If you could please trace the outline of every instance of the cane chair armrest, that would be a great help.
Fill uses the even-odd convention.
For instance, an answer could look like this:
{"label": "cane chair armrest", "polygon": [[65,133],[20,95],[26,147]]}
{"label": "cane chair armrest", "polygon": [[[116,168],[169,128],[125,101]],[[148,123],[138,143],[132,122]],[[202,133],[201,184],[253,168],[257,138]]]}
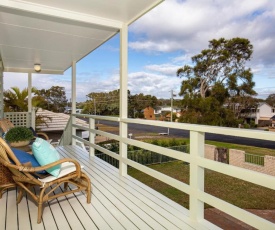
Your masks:
{"label": "cane chair armrest", "polygon": [[21,165],[20,166],[12,164],[13,163],[8,163],[8,162],[0,158],[0,162],[5,166],[11,168],[16,169],[22,172],[27,172],[32,173],[37,172],[48,169],[54,166],[61,164],[65,162],[70,162],[74,164],[76,169],[75,171],[77,175],[78,179],[81,175],[81,165],[76,160],[68,158],[64,158],[49,164],[43,166],[37,167],[29,167]]}
{"label": "cane chair armrest", "polygon": [[43,139],[48,140],[49,140],[49,138],[47,134],[42,132],[37,132],[36,134],[41,137],[42,135]]}

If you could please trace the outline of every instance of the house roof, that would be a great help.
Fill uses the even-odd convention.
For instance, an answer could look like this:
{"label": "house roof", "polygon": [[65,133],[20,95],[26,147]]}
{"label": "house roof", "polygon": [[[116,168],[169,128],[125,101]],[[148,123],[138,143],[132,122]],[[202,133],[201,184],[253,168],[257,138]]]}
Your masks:
{"label": "house roof", "polygon": [[0,58],[5,72],[34,72],[34,63],[40,63],[42,69],[41,73],[52,74],[61,74],[72,65],[72,62],[77,62],[120,31],[123,26],[131,23],[164,0],[76,0],[23,0],[3,0],[0,4]]}
{"label": "house roof", "polygon": [[[55,113],[51,111],[39,109],[36,114],[36,115],[43,116],[45,121],[46,121],[47,125],[45,124],[37,125],[37,129],[45,132],[58,131],[63,131],[65,128],[67,124],[70,117],[70,115],[62,113]],[[76,124],[83,126],[89,127],[88,123],[86,121],[76,118]]]}

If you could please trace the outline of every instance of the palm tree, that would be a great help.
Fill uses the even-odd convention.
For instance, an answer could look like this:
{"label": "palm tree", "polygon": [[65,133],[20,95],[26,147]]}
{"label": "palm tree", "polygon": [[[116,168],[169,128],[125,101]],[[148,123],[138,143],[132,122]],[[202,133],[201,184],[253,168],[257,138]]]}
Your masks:
{"label": "palm tree", "polygon": [[[28,111],[28,103],[27,99],[28,95],[28,89],[26,88],[21,91],[20,90],[18,87],[11,87],[11,90],[8,90],[4,91],[4,111],[7,112],[24,112]],[[33,97],[32,104],[36,106],[40,103],[34,98]],[[31,93],[36,93],[37,91],[37,89],[33,87],[31,91],[33,92]]]}
{"label": "palm tree", "polygon": [[[28,89],[26,88],[21,91],[18,87],[11,87],[11,90],[4,91],[4,111],[7,112],[24,112],[28,111]],[[32,106],[37,108],[35,112],[37,112],[37,109],[42,106],[39,106],[45,104],[45,98],[41,96],[37,95],[37,89],[34,87],[32,87],[31,92],[35,94],[35,95],[32,99]],[[42,123],[47,125],[46,120],[48,119],[52,120],[51,119],[45,116],[37,115],[36,118],[36,125],[41,124],[43,124]]]}

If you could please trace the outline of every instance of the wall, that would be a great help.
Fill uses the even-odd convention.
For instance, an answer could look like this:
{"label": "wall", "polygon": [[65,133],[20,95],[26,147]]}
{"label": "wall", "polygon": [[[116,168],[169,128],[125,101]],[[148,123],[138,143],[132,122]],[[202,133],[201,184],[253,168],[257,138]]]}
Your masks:
{"label": "wall", "polygon": [[[264,166],[262,166],[250,163],[245,162],[245,151],[238,150],[234,149],[229,149],[229,164],[235,166],[255,171],[267,174],[273,176],[275,176],[275,157],[266,155],[264,158]],[[217,150],[216,146],[212,145],[207,145],[206,143],[205,148],[205,158],[212,160],[218,161],[217,154]]]}
{"label": "wall", "polygon": [[257,165],[245,162],[245,152],[240,150],[230,149],[229,152],[229,164],[232,165],[243,168],[259,172],[274,176],[275,176],[275,157],[266,155],[264,158],[264,166]]}
{"label": "wall", "polygon": [[216,146],[212,145],[205,144],[205,150],[204,157],[211,160],[215,160],[215,154]]}

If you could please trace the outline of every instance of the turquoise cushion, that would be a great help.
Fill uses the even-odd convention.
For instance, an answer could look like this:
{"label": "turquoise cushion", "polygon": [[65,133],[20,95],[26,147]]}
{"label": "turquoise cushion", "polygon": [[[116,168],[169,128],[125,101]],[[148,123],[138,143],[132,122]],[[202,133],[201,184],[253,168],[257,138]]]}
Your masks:
{"label": "turquoise cushion", "polygon": [[[59,160],[60,158],[59,154],[53,146],[46,141],[40,138],[36,138],[35,142],[32,145],[32,151],[34,156],[40,165],[43,166],[54,162]],[[45,170],[47,171],[47,172],[56,177],[59,175],[61,165],[58,165]]]}
{"label": "turquoise cushion", "polygon": [[[15,148],[11,148],[14,154],[19,161],[20,162],[23,164],[29,162],[31,162],[32,167],[39,167],[40,165],[34,156],[28,153],[21,150]],[[48,173],[44,170],[42,171],[36,172],[42,174],[46,174]]]}

